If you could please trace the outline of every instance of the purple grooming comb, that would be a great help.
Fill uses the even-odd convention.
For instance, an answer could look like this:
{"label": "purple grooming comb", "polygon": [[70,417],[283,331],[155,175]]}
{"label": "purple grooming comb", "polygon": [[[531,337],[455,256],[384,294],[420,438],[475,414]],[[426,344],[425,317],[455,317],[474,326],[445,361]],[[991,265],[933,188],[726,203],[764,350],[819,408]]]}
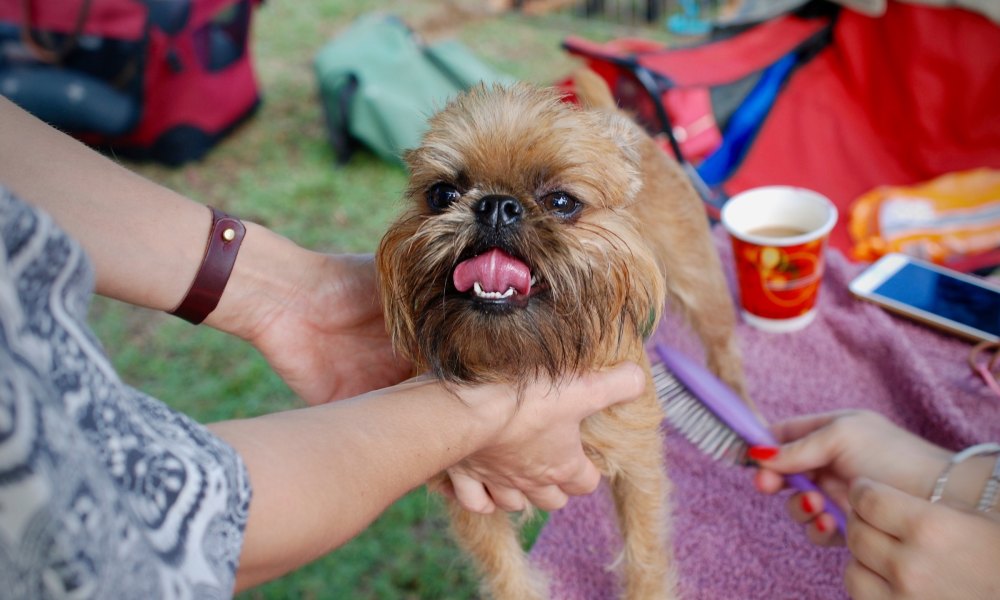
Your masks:
{"label": "purple grooming comb", "polygon": [[[715,460],[725,458],[737,464],[743,464],[747,447],[760,445],[771,446],[779,445],[769,431],[747,407],[740,397],[710,372],[679,352],[657,342],[655,350],[660,362],[653,365],[652,371],[657,395],[669,421],[682,435]],[[817,491],[824,497],[824,511],[831,515],[842,535],[846,530],[846,519],[839,507],[809,479],[799,473],[784,476],[788,485],[801,491]]]}

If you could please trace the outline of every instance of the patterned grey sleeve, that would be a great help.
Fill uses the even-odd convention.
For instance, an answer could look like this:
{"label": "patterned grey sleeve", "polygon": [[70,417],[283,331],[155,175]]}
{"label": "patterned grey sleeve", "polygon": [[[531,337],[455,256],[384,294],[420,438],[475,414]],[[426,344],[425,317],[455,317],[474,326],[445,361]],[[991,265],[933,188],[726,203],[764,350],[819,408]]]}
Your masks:
{"label": "patterned grey sleeve", "polygon": [[251,493],[245,467],[235,451],[199,424],[121,382],[84,320],[93,289],[93,269],[80,248],[44,214],[17,200],[0,187],[0,596],[7,598],[226,598],[231,597]]}

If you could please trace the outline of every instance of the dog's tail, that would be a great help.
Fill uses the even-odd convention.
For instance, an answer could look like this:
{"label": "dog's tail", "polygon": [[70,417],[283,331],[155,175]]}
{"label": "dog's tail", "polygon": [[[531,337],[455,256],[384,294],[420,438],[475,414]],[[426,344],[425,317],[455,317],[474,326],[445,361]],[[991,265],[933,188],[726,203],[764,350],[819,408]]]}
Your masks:
{"label": "dog's tail", "polygon": [[584,108],[593,109],[617,109],[617,104],[608,85],[604,79],[591,69],[585,67],[574,71],[573,78],[574,91],[580,103]]}

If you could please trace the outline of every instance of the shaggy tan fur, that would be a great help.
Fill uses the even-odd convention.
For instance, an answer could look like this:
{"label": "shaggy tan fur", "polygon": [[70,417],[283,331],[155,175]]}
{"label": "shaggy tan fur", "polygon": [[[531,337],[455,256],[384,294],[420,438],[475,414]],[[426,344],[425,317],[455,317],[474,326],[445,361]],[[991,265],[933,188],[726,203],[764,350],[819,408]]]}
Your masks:
{"label": "shaggy tan fur", "polygon": [[[732,334],[735,314],[709,233],[702,205],[679,169],[632,121],[618,111],[604,82],[586,70],[576,77],[584,109],[562,102],[556,91],[521,85],[476,89],[461,96],[432,118],[421,146],[406,156],[411,175],[405,210],[380,243],[377,260],[386,319],[396,346],[421,369],[453,382],[527,382],[541,374],[558,377],[631,359],[649,371],[643,340],[657,324],[666,299],[681,307],[705,344],[709,366],[736,390],[744,391],[741,364]],[[669,536],[669,483],[665,474],[660,426],[663,416],[651,383],[642,399],[613,407],[586,420],[582,427],[586,450],[610,481],[624,541],[622,572],[624,598],[674,598]],[[533,571],[519,544],[515,527],[505,514],[471,514],[452,505],[452,521],[459,543],[477,560],[487,592],[499,600],[525,600],[548,597],[543,577]],[[498,246],[527,264],[536,280],[529,297],[493,303],[479,301],[452,286],[453,271],[460,261]],[[480,200],[489,195],[514,198],[524,210],[509,227],[486,231],[475,215]],[[552,210],[552,194],[564,194],[580,202],[580,209],[568,217]],[[454,201],[442,208],[427,200],[441,183],[456,191]]]}

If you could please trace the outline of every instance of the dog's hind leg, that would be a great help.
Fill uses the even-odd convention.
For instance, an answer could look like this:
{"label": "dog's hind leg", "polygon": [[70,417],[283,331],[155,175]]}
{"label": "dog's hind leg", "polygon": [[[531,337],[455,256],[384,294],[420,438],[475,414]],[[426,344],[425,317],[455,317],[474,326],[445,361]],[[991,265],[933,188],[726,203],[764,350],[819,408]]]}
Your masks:
{"label": "dog's hind leg", "polygon": [[452,526],[458,543],[472,556],[482,576],[485,595],[496,600],[544,600],[548,598],[547,586],[544,576],[533,567],[521,547],[517,529],[508,514],[498,509],[490,514],[479,514],[464,510],[454,501],[448,501]]}

